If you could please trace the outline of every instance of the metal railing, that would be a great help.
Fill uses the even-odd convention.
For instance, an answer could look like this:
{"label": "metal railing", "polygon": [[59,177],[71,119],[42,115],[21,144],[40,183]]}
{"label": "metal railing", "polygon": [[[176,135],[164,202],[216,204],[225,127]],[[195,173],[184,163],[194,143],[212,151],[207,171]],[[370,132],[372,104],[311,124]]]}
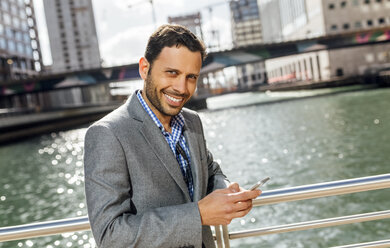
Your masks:
{"label": "metal railing", "polygon": [[[390,188],[390,173],[381,175],[329,182],[302,186],[268,191],[264,192],[260,197],[253,201],[254,207],[279,203],[302,200],[360,192],[381,189]],[[222,227],[221,238],[216,231],[217,240],[222,239],[224,245],[216,243],[218,248],[229,248],[230,244],[229,240],[241,238],[288,232],[326,227],[376,220],[390,218],[390,210],[385,211],[346,216],[298,223],[248,230],[229,233],[227,227]],[[390,241],[380,241],[385,243],[386,247],[390,247]],[[216,229],[221,228],[219,225]]]}
{"label": "metal railing", "polygon": [[[361,192],[386,188],[390,188],[390,173],[381,175],[359,178],[317,184],[267,191],[262,194],[259,198],[253,201],[253,206],[259,206],[284,202],[294,201]],[[222,247],[229,248],[231,244],[229,240],[257,236],[280,233],[334,226],[376,220],[390,218],[390,210],[375,212],[318,220],[275,226],[229,233],[227,226],[215,226],[215,236],[217,247],[222,248]],[[88,217],[75,218],[9,227],[0,228],[0,242],[52,235],[71,232],[90,230]],[[337,247],[340,248],[363,247],[390,247],[390,240],[384,240],[371,242]]]}

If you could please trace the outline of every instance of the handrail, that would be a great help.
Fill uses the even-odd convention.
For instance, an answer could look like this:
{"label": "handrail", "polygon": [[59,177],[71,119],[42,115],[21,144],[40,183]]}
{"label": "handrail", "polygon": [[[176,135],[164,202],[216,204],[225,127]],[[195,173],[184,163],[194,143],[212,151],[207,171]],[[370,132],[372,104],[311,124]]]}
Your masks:
{"label": "handrail", "polygon": [[[390,173],[381,175],[352,179],[295,187],[268,191],[264,192],[260,197],[253,201],[254,206],[258,206],[283,202],[294,201],[314,198],[366,191],[386,188],[390,188]],[[70,232],[83,231],[90,230],[90,225],[87,216],[82,217],[52,221],[23,225],[0,228],[0,242],[24,239],[42,236],[46,236]],[[298,223],[282,226],[278,226],[280,232],[285,232],[286,228],[304,228],[304,224],[308,226],[315,224],[320,227],[338,225],[345,222],[352,221],[351,223],[357,222],[357,219],[366,221],[383,218],[390,218],[390,210],[386,211],[362,214],[315,221]],[[243,232],[228,233],[227,226],[222,228],[222,235],[225,248],[229,246],[229,239],[236,238],[240,235],[244,235]],[[250,231],[251,237],[254,232],[261,233],[273,231],[269,227]],[[216,237],[220,246],[222,242],[222,238],[217,237],[221,234],[219,230]],[[354,218],[348,221],[344,218]],[[270,227],[273,229],[277,227]]]}
{"label": "handrail", "polygon": [[278,233],[282,233],[312,229],[341,225],[355,223],[363,222],[382,219],[386,218],[390,218],[390,210],[375,212],[354,215],[318,220],[310,221],[298,223],[263,228],[244,231],[233,232],[229,234],[229,239],[235,239],[249,237],[266,235]]}
{"label": "handrail", "polygon": [[24,239],[43,236],[47,236],[69,232],[83,231],[90,230],[90,224],[87,216],[82,217],[50,221],[30,224],[15,226],[6,227],[0,228],[0,242]]}
{"label": "handrail", "polygon": [[379,240],[381,241],[376,241],[364,243],[354,244],[342,246],[332,247],[330,248],[383,248],[390,247],[390,240]]}
{"label": "handrail", "polygon": [[383,174],[380,175],[344,180],[322,183],[289,188],[285,189],[280,189],[263,192],[261,196],[253,201],[253,206],[257,206],[273,204],[277,203],[309,199],[322,197],[339,195],[379,189],[390,188],[390,174]]}

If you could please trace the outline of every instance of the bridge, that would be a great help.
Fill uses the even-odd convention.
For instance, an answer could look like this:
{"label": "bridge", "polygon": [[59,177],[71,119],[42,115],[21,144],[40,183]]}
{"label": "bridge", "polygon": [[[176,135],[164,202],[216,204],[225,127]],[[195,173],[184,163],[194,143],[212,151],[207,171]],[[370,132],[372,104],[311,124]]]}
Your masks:
{"label": "bridge", "polygon": [[[213,73],[231,66],[236,66],[264,61],[270,59],[290,55],[306,53],[316,51],[337,49],[342,48],[384,43],[390,42],[390,28],[382,28],[356,32],[350,32],[341,34],[331,35],[307,39],[265,44],[234,48],[235,49],[210,53],[204,62],[201,73],[204,76],[209,73]],[[66,88],[79,87],[84,87],[97,84],[125,81],[130,81],[139,79],[138,68],[138,63],[106,68],[98,68],[89,70],[75,71],[61,74],[51,75],[42,75],[32,78],[15,81],[0,82],[0,97],[9,96],[19,94],[47,91]],[[210,92],[200,90],[201,93],[194,97],[210,97]],[[203,80],[198,80],[198,89],[204,89],[206,86]],[[261,83],[267,84],[266,77]],[[231,92],[235,92],[239,89],[232,89]],[[218,94],[218,92],[212,92],[211,94]],[[2,107],[0,101],[0,109]]]}
{"label": "bridge", "polygon": [[[53,75],[41,75],[37,77],[15,81],[0,82],[0,143],[50,131],[60,130],[94,121],[114,109],[127,97],[128,93],[112,94],[116,91],[121,91],[121,87],[128,88],[139,88],[143,86],[138,73],[138,63],[127,65],[71,72]],[[362,80],[362,77],[339,77],[325,80],[317,71],[317,79],[313,75],[315,74],[313,68],[319,65],[317,55],[317,65],[313,66],[311,58],[308,67],[305,62],[282,66],[288,72],[282,76],[265,70],[265,64],[273,59],[290,55],[298,56],[329,51],[336,49],[390,43],[390,28],[347,33],[307,39],[236,48],[229,50],[210,53],[204,62],[198,82],[197,90],[187,106],[197,109],[207,108],[206,99],[212,96],[229,93],[250,91],[311,88],[344,85]],[[367,74],[379,75],[390,85],[390,67],[385,71],[373,70]],[[237,76],[240,67],[244,70],[248,65],[261,67],[253,74]],[[228,68],[234,77],[227,79],[225,72]],[[296,70],[297,66],[305,70]]]}

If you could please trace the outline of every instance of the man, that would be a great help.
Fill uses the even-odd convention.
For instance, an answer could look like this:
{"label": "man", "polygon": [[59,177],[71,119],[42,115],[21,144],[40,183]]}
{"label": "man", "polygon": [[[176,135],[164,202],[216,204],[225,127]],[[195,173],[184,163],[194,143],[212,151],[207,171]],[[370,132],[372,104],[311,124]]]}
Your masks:
{"label": "man", "polygon": [[143,90],[134,93],[126,103],[90,127],[85,138],[85,185],[89,218],[94,237],[99,247],[215,247],[209,225],[229,224],[232,219],[246,215],[252,207],[252,200],[261,194],[260,190],[250,191],[242,190],[237,183],[229,183],[206,147],[201,121],[196,113],[182,108],[193,94],[195,90],[205,52],[204,44],[186,28],[176,25],[162,25],[149,39],[144,57],[139,60],[139,72],[144,82]]}

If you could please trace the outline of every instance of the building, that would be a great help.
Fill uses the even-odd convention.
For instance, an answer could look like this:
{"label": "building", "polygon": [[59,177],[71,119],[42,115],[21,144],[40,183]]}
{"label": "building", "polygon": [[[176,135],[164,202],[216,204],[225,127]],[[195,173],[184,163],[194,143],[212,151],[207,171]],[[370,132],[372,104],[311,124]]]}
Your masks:
{"label": "building", "polygon": [[202,39],[203,40],[202,24],[202,20],[200,12],[196,13],[182,16],[168,17],[168,23],[173,24],[178,24],[186,27],[192,32]]}
{"label": "building", "polygon": [[51,69],[51,73],[58,73],[70,71],[84,70],[101,67],[101,62],[93,11],[92,0],[44,0],[44,4],[46,19],[53,62]]}
{"label": "building", "polygon": [[230,1],[231,22],[232,34],[232,39],[234,47],[239,47],[253,45],[262,43],[262,30],[261,25],[259,8],[256,0],[239,0],[237,1]]}
{"label": "building", "polygon": [[309,38],[319,36],[338,34],[345,32],[352,31],[364,30],[383,27],[390,25],[390,17],[388,13],[390,9],[390,1],[380,0],[293,0],[258,0],[260,12],[260,16],[263,32],[263,41],[267,43]]}
{"label": "building", "polygon": [[390,26],[390,17],[389,13],[390,9],[390,1],[386,0],[344,0],[340,1],[330,0],[323,0],[322,3],[323,14],[325,30],[325,34],[333,34],[359,30],[363,30],[388,26]]}
{"label": "building", "polygon": [[[296,0],[292,1],[286,0],[259,0],[259,5],[264,34],[263,38],[265,42],[277,42],[300,39],[305,39],[314,37],[347,33],[347,32],[366,31],[369,38],[381,36],[377,38],[390,40],[390,1],[378,0]],[[300,81],[315,81],[332,80],[336,78],[366,75],[371,71],[381,68],[390,67],[390,44],[378,44],[329,50],[315,51],[293,56],[288,56],[267,60],[266,67],[269,83]],[[312,48],[321,48],[320,44],[312,44]],[[360,38],[364,41],[365,37],[355,37],[358,43]],[[374,32],[370,30],[378,29]],[[275,19],[270,20],[271,16]]]}
{"label": "building", "polygon": [[27,78],[38,74],[42,66],[41,54],[37,29],[36,28],[36,22],[33,5],[33,0],[1,0],[0,3],[0,82],[3,82]]}
{"label": "building", "polygon": [[263,31],[263,42],[267,43],[278,42],[289,40],[309,38],[315,36],[320,36],[325,34],[322,6],[321,0],[296,0],[292,1],[288,0],[259,0],[260,17]]}

